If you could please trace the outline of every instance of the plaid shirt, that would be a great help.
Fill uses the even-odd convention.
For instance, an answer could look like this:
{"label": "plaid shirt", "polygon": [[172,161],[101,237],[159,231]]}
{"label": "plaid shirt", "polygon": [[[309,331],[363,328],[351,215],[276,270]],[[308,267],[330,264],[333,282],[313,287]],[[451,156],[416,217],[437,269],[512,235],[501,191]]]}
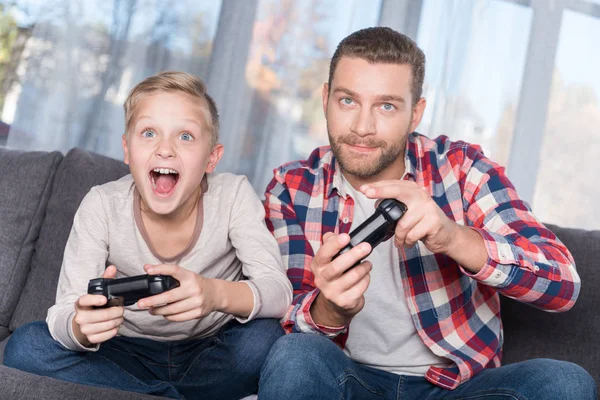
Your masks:
{"label": "plaid shirt", "polygon": [[[453,389],[485,368],[500,366],[503,338],[499,293],[548,311],[560,312],[572,308],[580,290],[580,280],[570,253],[557,237],[535,218],[527,204],[520,199],[501,167],[485,157],[479,147],[462,142],[452,142],[445,135],[433,140],[414,132],[408,138],[405,156],[406,173],[402,179],[411,180],[427,191],[449,218],[476,231],[483,237],[488,256],[485,266],[476,274],[470,273],[444,254],[431,254],[421,242],[412,248],[400,249],[400,270],[407,304],[417,331],[424,343],[435,354],[453,362],[449,368],[430,367],[425,378],[442,388]],[[285,332],[311,332],[328,336],[343,347],[348,334],[348,327],[328,327],[315,324],[311,317],[310,308],[318,293],[310,266],[326,232],[348,233],[352,224],[354,200],[343,193],[342,178],[330,148],[326,146],[316,149],[307,160],[288,163],[275,170],[273,179],[267,188],[265,203],[267,225],[277,239],[294,291],[294,300],[282,322]]]}

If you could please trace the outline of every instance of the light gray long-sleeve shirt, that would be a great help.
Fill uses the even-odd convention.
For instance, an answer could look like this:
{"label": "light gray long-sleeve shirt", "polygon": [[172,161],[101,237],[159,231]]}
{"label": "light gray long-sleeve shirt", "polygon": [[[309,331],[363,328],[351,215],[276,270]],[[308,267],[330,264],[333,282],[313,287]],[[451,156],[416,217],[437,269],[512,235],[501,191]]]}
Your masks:
{"label": "light gray long-sleeve shirt", "polygon": [[[281,318],[292,301],[292,287],[286,275],[277,243],[265,225],[263,206],[246,178],[226,173],[207,175],[208,188],[203,197],[203,220],[188,249],[182,253],[177,264],[204,277],[246,282],[254,294],[254,307],[248,318],[236,318],[242,323],[257,318]],[[51,335],[69,350],[92,351],[99,347],[86,348],[77,341],[72,330],[72,320],[75,314],[74,303],[86,293],[89,280],[101,277],[107,265],[116,265],[118,278],[144,274],[143,265],[164,263],[148,242],[139,211],[139,199],[132,176],[128,175],[119,180],[92,188],[83,200],[76,214],[66,247],[57,289],[56,304],[48,310],[47,321]],[[183,322],[171,322],[160,316],[154,316],[134,305],[125,308],[124,320],[119,329],[119,336],[140,337],[161,341],[169,341],[211,336],[234,316],[214,311],[204,318]]]}

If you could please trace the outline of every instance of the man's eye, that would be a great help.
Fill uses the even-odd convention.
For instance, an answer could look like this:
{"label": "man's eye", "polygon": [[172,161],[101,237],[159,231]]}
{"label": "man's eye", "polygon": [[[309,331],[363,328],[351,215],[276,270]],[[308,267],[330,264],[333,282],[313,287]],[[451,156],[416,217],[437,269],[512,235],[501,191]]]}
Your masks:
{"label": "man's eye", "polygon": [[192,141],[193,139],[193,137],[188,133],[184,133],[180,135],[180,139],[184,141]]}
{"label": "man's eye", "polygon": [[352,99],[348,98],[342,98],[341,101],[343,105],[352,105],[354,103]]}
{"label": "man's eye", "polygon": [[382,105],[382,108],[386,111],[393,111],[395,109],[394,105],[393,105],[389,103],[386,103]]}
{"label": "man's eye", "polygon": [[156,136],[156,133],[154,131],[150,130],[146,130],[142,132],[142,135],[143,137],[152,138]]}

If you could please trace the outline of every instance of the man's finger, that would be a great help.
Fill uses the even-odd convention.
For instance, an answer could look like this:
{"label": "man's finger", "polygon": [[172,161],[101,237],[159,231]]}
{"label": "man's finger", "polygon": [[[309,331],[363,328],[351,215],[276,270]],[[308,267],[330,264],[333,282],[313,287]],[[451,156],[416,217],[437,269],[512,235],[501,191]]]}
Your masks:
{"label": "man's finger", "polygon": [[325,280],[330,281],[337,279],[345,273],[348,269],[368,256],[371,250],[371,246],[367,243],[362,243],[337,257],[326,267],[322,271],[322,276]]}
{"label": "man's finger", "polygon": [[348,244],[350,240],[350,236],[347,234],[341,234],[336,236],[334,235],[328,237],[324,242],[315,255],[314,261],[320,266],[324,265],[330,262],[333,257],[343,248]]}
{"label": "man's finger", "polygon": [[153,265],[147,264],[143,266],[145,270],[149,275],[169,275],[175,277],[177,280],[181,270],[179,266],[171,264],[163,264]]}

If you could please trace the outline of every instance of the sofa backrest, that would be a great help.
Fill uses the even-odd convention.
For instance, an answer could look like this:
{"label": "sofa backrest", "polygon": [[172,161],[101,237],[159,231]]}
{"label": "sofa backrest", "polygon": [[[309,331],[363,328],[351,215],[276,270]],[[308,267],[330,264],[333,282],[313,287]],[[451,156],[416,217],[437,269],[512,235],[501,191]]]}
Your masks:
{"label": "sofa backrest", "polygon": [[0,340],[9,334],[8,327],[18,301],[29,270],[34,251],[34,247],[41,228],[55,173],[58,165],[63,157],[59,152],[50,153],[42,152],[24,152],[6,149],[0,149],[0,293]]}
{"label": "sofa backrest", "polygon": [[31,267],[9,326],[11,331],[24,324],[32,321],[45,319],[47,311],[55,302],[56,288],[60,271],[64,250],[70,231],[75,213],[82,199],[92,186],[103,184],[109,181],[116,180],[129,173],[129,168],[122,162],[79,149],[74,149],[67,153],[57,169],[46,211],[37,242],[35,244],[35,253],[31,262]]}
{"label": "sofa backrest", "polygon": [[507,364],[534,358],[550,358],[574,362],[582,366],[600,383],[600,341],[598,337],[600,322],[600,271],[595,269],[600,261],[600,231],[591,231],[563,228],[547,224],[548,228],[553,231],[572,253],[582,282],[581,292],[575,306],[566,313],[552,313],[546,312],[501,296],[501,310],[504,327],[504,350],[503,363]]}

